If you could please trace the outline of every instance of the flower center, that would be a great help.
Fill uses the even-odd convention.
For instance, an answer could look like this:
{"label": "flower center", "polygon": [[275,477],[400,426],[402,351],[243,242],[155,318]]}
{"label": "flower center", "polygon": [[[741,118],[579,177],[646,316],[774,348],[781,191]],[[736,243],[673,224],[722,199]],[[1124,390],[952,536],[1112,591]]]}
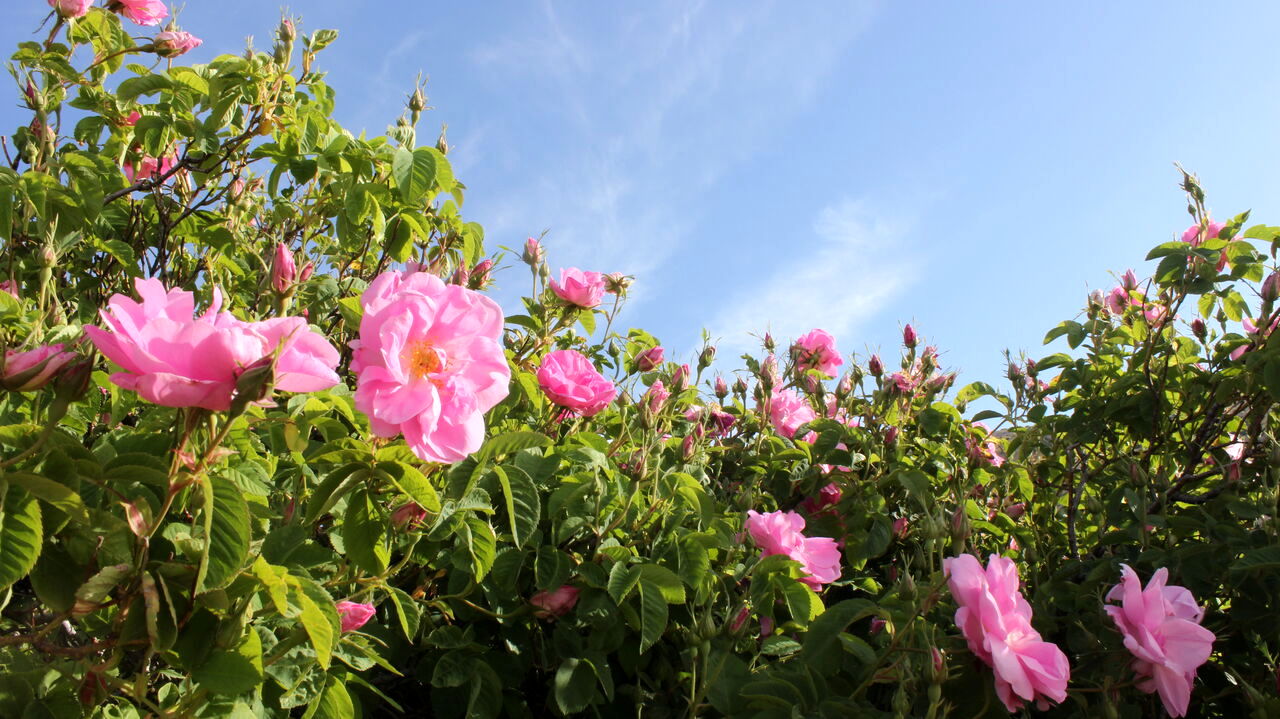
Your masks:
{"label": "flower center", "polygon": [[443,351],[435,347],[430,341],[422,340],[409,344],[404,351],[405,364],[407,372],[412,376],[423,379],[428,379],[430,375],[445,369],[446,363]]}

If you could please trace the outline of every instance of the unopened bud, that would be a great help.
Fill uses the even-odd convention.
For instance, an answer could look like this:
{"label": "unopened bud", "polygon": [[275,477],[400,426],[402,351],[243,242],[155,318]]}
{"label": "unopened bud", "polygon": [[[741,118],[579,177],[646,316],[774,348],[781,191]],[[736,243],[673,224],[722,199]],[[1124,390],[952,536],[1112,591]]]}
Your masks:
{"label": "unopened bud", "polygon": [[532,267],[537,267],[542,264],[545,257],[545,251],[541,244],[537,239],[530,237],[525,242],[522,260]]}
{"label": "unopened bud", "polygon": [[297,276],[296,264],[293,254],[283,242],[278,242],[276,248],[271,268],[271,278],[272,286],[278,294],[285,295],[289,293]]}
{"label": "unopened bud", "polygon": [[896,444],[898,438],[899,430],[897,426],[891,426],[886,430],[885,437],[885,444],[888,446],[892,446]]}
{"label": "unopened bud", "polygon": [[41,247],[39,255],[40,267],[53,268],[57,263],[57,256],[53,248],[49,245],[45,245]]}
{"label": "unopened bud", "polygon": [[441,130],[437,140],[436,146],[437,150],[443,154],[447,155],[450,149],[450,145],[448,143],[446,138],[447,124],[442,124]]}
{"label": "unopened bud", "polygon": [[767,332],[766,333],[763,340],[763,344],[766,351],[771,353],[775,351],[776,345],[771,333]]}
{"label": "unopened bud", "polygon": [[903,344],[908,348],[912,348],[916,346],[918,339],[916,332],[911,324],[907,324],[903,330]]}
{"label": "unopened bud", "polygon": [[691,434],[685,437],[682,442],[682,457],[687,461],[693,457],[695,453],[695,436]]}
{"label": "unopened bud", "polygon": [[722,376],[716,376],[714,384],[714,390],[715,394],[719,400],[723,401],[728,394],[728,385]]}
{"label": "unopened bud", "polygon": [[1273,273],[1266,278],[1262,284],[1260,292],[1261,296],[1264,301],[1273,301],[1280,297],[1280,273]]}
{"label": "unopened bud", "polygon": [[805,374],[803,377],[803,384],[807,393],[810,394],[818,394],[822,386],[818,378],[810,374]]}
{"label": "unopened bud", "polygon": [[698,363],[699,371],[703,370],[710,366],[714,361],[717,351],[715,346],[708,346],[704,348],[699,357]]}
{"label": "unopened bud", "polygon": [[490,259],[485,259],[476,265],[471,272],[466,286],[474,290],[484,289],[491,281],[491,273],[494,262]]}
{"label": "unopened bud", "polygon": [[776,357],[770,354],[761,365],[760,377],[761,385],[766,393],[771,392],[773,388],[779,382],[779,376]]}
{"label": "unopened bud", "polygon": [[909,520],[905,517],[898,517],[893,524],[893,534],[900,540],[904,539],[907,535],[909,528]]}
{"label": "unopened bud", "polygon": [[733,390],[734,394],[743,397],[746,395],[748,388],[746,382],[741,378],[737,378],[733,386]]}
{"label": "unopened bud", "polygon": [[414,528],[423,522],[428,514],[426,509],[414,502],[410,502],[399,507],[391,513],[391,523],[398,529],[410,529]]}
{"label": "unopened bud", "polygon": [[870,358],[868,364],[868,372],[875,377],[879,377],[883,374],[884,368],[881,360],[877,354],[873,354]]}
{"label": "unopened bud", "polygon": [[659,346],[655,346],[636,354],[635,359],[635,364],[638,371],[643,372],[650,372],[663,363],[665,359],[664,355],[665,351],[663,347]]}
{"label": "unopened bud", "polygon": [[1191,323],[1191,328],[1194,336],[1203,343],[1207,337],[1207,327],[1205,322],[1200,318],[1195,318]]}
{"label": "unopened bud", "polygon": [[603,274],[606,292],[619,296],[625,295],[632,283],[632,278],[618,272]]}
{"label": "unopened bud", "polygon": [[266,356],[251,364],[242,371],[236,381],[236,392],[232,401],[231,412],[235,416],[242,412],[249,403],[259,402],[270,397],[273,390],[275,375],[275,356]]}
{"label": "unopened bud", "polygon": [[470,278],[470,274],[465,264],[459,264],[452,275],[450,282],[455,285],[463,286],[463,287],[467,286]]}
{"label": "unopened bud", "polygon": [[300,283],[306,282],[313,274],[315,267],[314,262],[308,261],[303,267],[299,274],[298,281]]}
{"label": "unopened bud", "polygon": [[689,387],[690,368],[688,364],[681,364],[676,370],[673,375],[672,382],[672,392],[680,392]]}
{"label": "unopened bud", "polygon": [[1138,286],[1138,279],[1133,269],[1129,269],[1122,275],[1120,279],[1122,287],[1127,290],[1135,290]]}
{"label": "unopened bud", "polygon": [[417,87],[411,95],[408,102],[408,108],[415,113],[420,113],[426,109],[427,98],[421,87]]}

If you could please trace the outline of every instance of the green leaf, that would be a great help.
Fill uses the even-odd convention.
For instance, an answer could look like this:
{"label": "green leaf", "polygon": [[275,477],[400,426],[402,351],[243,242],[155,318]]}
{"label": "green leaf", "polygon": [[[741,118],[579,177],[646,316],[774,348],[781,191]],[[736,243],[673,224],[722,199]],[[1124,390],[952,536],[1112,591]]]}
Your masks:
{"label": "green leaf", "polygon": [[804,643],[800,656],[808,664],[816,669],[823,669],[838,665],[838,637],[853,622],[876,613],[877,608],[875,604],[865,599],[848,599],[829,607],[821,615],[811,623],[804,638]]}
{"label": "green leaf", "polygon": [[135,100],[142,95],[152,94],[173,87],[170,81],[164,74],[152,74],[127,79],[120,83],[116,93],[119,99],[127,103]]}
{"label": "green leaf", "polygon": [[36,564],[42,547],[42,525],[40,508],[35,498],[26,491],[11,486],[5,494],[3,511],[0,515],[0,589],[6,588],[26,576]]}
{"label": "green leaf", "polygon": [[568,658],[561,663],[556,672],[554,680],[554,692],[556,703],[563,714],[568,715],[583,711],[595,696],[595,678],[593,669],[588,662],[575,658]]}
{"label": "green leaf", "polygon": [[784,587],[783,592],[788,609],[794,619],[802,625],[806,624],[822,614],[824,607],[819,597],[808,585],[799,581],[788,581]]}
{"label": "green leaf", "polygon": [[661,587],[642,579],[639,584],[639,593],[641,605],[641,638],[639,650],[642,654],[659,641],[666,628],[668,620],[668,605]]}
{"label": "green leaf", "polygon": [[308,502],[306,516],[304,523],[310,525],[315,523],[320,517],[329,512],[335,503],[353,486],[369,476],[366,464],[351,462],[328,474],[317,488]]}
{"label": "green leaf", "polygon": [[469,530],[466,535],[467,549],[472,561],[472,573],[477,581],[482,581],[492,568],[496,558],[496,537],[492,529],[484,519],[474,516],[468,516],[465,524]]}
{"label": "green leaf", "polygon": [[309,705],[307,712],[303,715],[303,719],[352,719],[356,716],[354,704],[342,678],[335,676],[330,676],[326,681],[323,691],[319,697]]}
{"label": "green leaf", "polygon": [[299,618],[316,651],[317,661],[322,669],[328,670],[334,649],[340,635],[340,621],[332,598],[327,591],[313,580],[291,574],[287,578],[292,590],[290,597],[291,603],[301,608]]}
{"label": "green leaf", "polygon": [[1231,564],[1230,570],[1233,574],[1262,571],[1275,572],[1280,570],[1280,545],[1273,545],[1246,551],[1242,557]]}
{"label": "green leaf", "polygon": [[793,639],[785,636],[769,636],[761,644],[761,654],[772,656],[787,656],[801,650],[801,644]]}
{"label": "green leaf", "polygon": [[480,463],[525,449],[536,447],[545,447],[552,444],[552,439],[538,432],[528,431],[514,431],[491,437],[476,455],[476,459]]}
{"label": "green leaf", "polygon": [[400,490],[421,507],[431,513],[438,513],[442,510],[438,493],[425,475],[412,466],[403,462],[378,462],[377,469],[383,472]]}
{"label": "green leaf", "polygon": [[84,613],[91,611],[104,602],[111,592],[133,573],[133,565],[125,564],[118,564],[103,568],[78,588],[75,593],[77,610]]}
{"label": "green leaf", "polygon": [[522,547],[536,530],[540,519],[541,507],[540,495],[536,486],[526,473],[512,464],[505,467],[495,467],[494,472],[503,490],[506,509],[514,544],[518,547]]}
{"label": "green leaf", "polygon": [[640,579],[640,568],[636,566],[629,566],[622,562],[616,562],[610,570],[607,586],[607,591],[614,600],[619,607],[637,585]]}
{"label": "green leaf", "polygon": [[226,586],[237,576],[243,567],[248,554],[250,535],[248,507],[239,489],[232,480],[219,476],[206,475],[199,480],[204,492],[204,504],[201,510],[205,537],[205,541],[196,583],[198,593]]}
{"label": "green leaf", "polygon": [[535,581],[538,589],[547,591],[556,589],[568,581],[573,567],[573,562],[565,553],[551,546],[541,546],[536,555],[534,565]]}
{"label": "green leaf", "polygon": [[203,665],[192,672],[192,678],[202,687],[214,693],[234,696],[248,692],[259,684],[263,678],[262,645],[257,631],[249,627],[237,646],[233,648],[216,650]]}
{"label": "green leaf", "polygon": [[927,511],[932,500],[931,483],[928,475],[918,469],[911,468],[898,471],[894,476],[911,497],[917,501],[921,508]]}
{"label": "green leaf", "polygon": [[285,579],[288,573],[286,569],[269,564],[262,556],[257,556],[252,565],[252,572],[267,591],[272,603],[281,615],[289,615],[290,607],[288,600],[288,585]]}
{"label": "green leaf", "polygon": [[64,512],[77,521],[84,523],[89,521],[88,511],[78,493],[58,482],[35,474],[23,472],[11,472],[5,475],[10,483],[21,487],[31,494]]}
{"label": "green leaf", "polygon": [[670,604],[683,604],[686,600],[685,588],[679,577],[673,572],[665,567],[654,564],[640,565],[640,575],[642,584],[648,584],[660,591],[665,601]]}
{"label": "green leaf", "polygon": [[416,636],[420,625],[422,609],[409,594],[395,587],[387,587],[386,591],[396,610],[399,622],[406,639],[412,642]]}
{"label": "green leaf", "polygon": [[437,165],[435,154],[429,151],[433,148],[422,148],[412,151],[405,148],[398,148],[394,156],[392,167],[392,175],[402,199],[406,204],[418,206],[436,181]]}
{"label": "green leaf", "polygon": [[343,543],[348,557],[357,567],[372,575],[381,575],[387,571],[390,557],[390,552],[386,542],[386,523],[372,499],[366,491],[359,490],[349,498],[342,528]]}

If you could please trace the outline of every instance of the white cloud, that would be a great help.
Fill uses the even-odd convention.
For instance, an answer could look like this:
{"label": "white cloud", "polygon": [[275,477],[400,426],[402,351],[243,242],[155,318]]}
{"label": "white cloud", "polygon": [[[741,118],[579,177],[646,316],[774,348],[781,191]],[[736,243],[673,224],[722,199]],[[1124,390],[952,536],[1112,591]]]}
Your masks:
{"label": "white cloud", "polygon": [[813,222],[813,238],[794,238],[783,263],[741,283],[741,290],[729,297],[710,326],[713,341],[718,340],[722,356],[731,357],[746,351],[759,351],[759,341],[750,335],[769,330],[780,345],[814,328],[823,328],[835,335],[846,355],[856,348],[851,345],[860,326],[886,308],[915,278],[910,248],[904,241],[909,231],[909,223],[880,216],[868,209],[864,201],[845,200],[822,209]]}

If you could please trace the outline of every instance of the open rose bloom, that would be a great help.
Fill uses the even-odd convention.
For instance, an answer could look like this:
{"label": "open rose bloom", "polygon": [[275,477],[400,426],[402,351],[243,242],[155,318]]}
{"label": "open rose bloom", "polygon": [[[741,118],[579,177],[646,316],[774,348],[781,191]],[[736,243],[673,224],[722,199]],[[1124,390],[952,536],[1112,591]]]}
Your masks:
{"label": "open rose bloom", "polygon": [[167,8],[162,0],[111,0],[107,8],[122,14],[127,18],[137,24],[147,26],[159,25],[169,14]]}
{"label": "open rose bloom", "polygon": [[[793,438],[799,427],[817,418],[817,413],[805,398],[795,391],[790,389],[775,389],[772,394],[769,406],[769,413],[771,422],[776,431],[781,435],[788,438]],[[807,436],[804,441],[810,441]]]}
{"label": "open rose bloom", "polygon": [[555,279],[550,280],[549,284],[553,292],[567,303],[584,308],[593,308],[600,304],[605,290],[605,278],[600,272],[585,271],[570,267],[561,270],[558,283]]}
{"label": "open rose bloom", "polygon": [[610,404],[618,393],[613,383],[598,372],[586,356],[574,350],[558,350],[549,353],[544,357],[537,373],[538,383],[550,400],[556,404],[588,417],[598,413]]}
{"label": "open rose bloom", "polygon": [[340,381],[334,369],[340,357],[336,349],[300,317],[281,317],[259,322],[243,322],[229,312],[221,311],[221,293],[215,290],[213,304],[203,315],[196,317],[193,293],[177,289],[167,290],[158,279],[135,279],[135,288],[141,302],[124,295],[114,294],[101,314],[104,327],[86,326],[85,331],[101,353],[124,370],[111,375],[111,381],[120,387],[138,392],[146,401],[169,407],[198,407],[221,412],[230,409],[238,378],[246,368],[275,354],[274,388],[290,392],[312,392],[330,388]]}
{"label": "open rose bloom", "polygon": [[369,416],[372,430],[379,436],[390,437],[403,434],[412,452],[425,462],[456,463],[481,447],[484,436],[484,414],[508,395],[511,375],[501,343],[503,314],[496,302],[477,292],[457,285],[447,285],[437,276],[421,272],[407,273],[389,271],[375,278],[362,297],[364,312],[358,339],[353,342],[352,370],[358,375],[355,406]]}
{"label": "open rose bloom", "polygon": [[797,339],[794,346],[794,351],[799,365],[807,369],[815,369],[829,377],[834,377],[843,361],[836,347],[835,338],[829,333],[821,329],[815,329]]}
{"label": "open rose bloom", "polygon": [[763,552],[763,556],[782,554],[801,564],[802,571],[806,574],[801,580],[817,591],[821,585],[836,581],[841,575],[841,555],[834,539],[823,537],[807,537],[802,533],[805,526],[805,518],[794,511],[775,511],[762,514],[749,510],[745,528]]}
{"label": "open rose bloom", "polygon": [[1122,566],[1122,581],[1107,594],[1107,601],[1120,601],[1120,606],[1110,605],[1104,607],[1124,637],[1124,645],[1134,657],[1132,666],[1139,678],[1138,688],[1148,693],[1158,692],[1166,711],[1173,717],[1185,716],[1198,667],[1207,661],[1211,653],[1215,635],[1200,625],[1204,612],[1187,588],[1167,585],[1168,571],[1162,567],[1156,570],[1144,590],[1136,573],[1127,566]]}
{"label": "open rose bloom", "polygon": [[1035,701],[1039,708],[1046,709],[1050,701],[1056,703],[1065,701],[1070,669],[1066,655],[1053,643],[1045,642],[1031,624],[1032,610],[1020,592],[1017,569],[1011,560],[992,554],[985,569],[974,555],[964,554],[943,561],[952,595],[959,606],[955,618],[971,652],[994,670],[997,695],[1011,713],[1018,711],[1025,702]]}

